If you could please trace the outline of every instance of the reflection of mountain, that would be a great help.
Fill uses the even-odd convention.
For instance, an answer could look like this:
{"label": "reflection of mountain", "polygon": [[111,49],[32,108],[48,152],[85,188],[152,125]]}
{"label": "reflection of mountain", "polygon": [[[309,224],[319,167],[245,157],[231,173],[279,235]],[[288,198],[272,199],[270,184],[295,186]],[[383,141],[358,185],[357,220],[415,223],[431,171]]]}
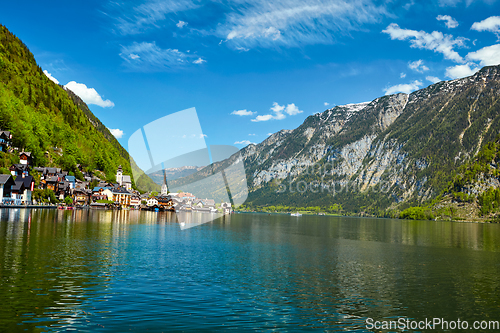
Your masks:
{"label": "reflection of mountain", "polygon": [[[184,167],[173,168],[169,168],[165,169],[167,181],[169,181],[181,178],[186,177],[204,168],[205,167],[189,166],[182,166]],[[160,170],[149,174],[149,177],[156,183],[160,185],[163,183],[163,172],[164,171]]]}

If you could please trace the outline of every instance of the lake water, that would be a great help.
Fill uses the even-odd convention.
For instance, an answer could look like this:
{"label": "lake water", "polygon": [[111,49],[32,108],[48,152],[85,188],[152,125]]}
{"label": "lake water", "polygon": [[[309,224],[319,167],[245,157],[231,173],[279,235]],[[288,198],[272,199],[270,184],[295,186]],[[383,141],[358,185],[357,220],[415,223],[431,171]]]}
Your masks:
{"label": "lake water", "polygon": [[256,331],[344,330],[351,331],[366,331],[366,319],[381,320],[440,318],[450,321],[500,320],[500,225],[318,216],[293,217],[285,215],[237,214],[182,231],[171,213],[128,211],[74,211],[6,209],[0,211],[0,332],[33,331],[37,332],[74,330],[86,332]]}

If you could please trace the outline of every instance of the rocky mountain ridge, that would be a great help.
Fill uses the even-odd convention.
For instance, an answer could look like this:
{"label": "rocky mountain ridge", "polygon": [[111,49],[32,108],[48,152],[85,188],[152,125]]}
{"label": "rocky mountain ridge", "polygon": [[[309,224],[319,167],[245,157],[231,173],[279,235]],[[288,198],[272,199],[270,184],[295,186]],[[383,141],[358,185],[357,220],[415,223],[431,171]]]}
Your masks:
{"label": "rocky mountain ridge", "polygon": [[412,203],[421,203],[436,196],[456,168],[472,158],[479,150],[483,144],[494,139],[500,128],[500,107],[497,102],[500,91],[500,66],[489,66],[470,77],[438,83],[409,94],[402,93],[378,98],[368,103],[352,104],[335,107],[308,117],[303,124],[293,130],[283,130],[273,134],[260,144],[247,146],[240,151],[244,159],[250,193],[247,203],[260,206],[275,204],[327,205],[333,203],[341,203],[348,209],[356,211],[368,208],[390,208]]}

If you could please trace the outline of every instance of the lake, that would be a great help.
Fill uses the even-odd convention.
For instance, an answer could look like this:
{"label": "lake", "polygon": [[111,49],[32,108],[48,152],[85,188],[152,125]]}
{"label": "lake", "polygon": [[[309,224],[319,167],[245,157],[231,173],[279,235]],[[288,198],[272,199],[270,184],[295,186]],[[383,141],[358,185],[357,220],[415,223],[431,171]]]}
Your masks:
{"label": "lake", "polygon": [[450,321],[465,320],[469,322],[500,319],[500,225],[467,223],[317,216],[292,217],[287,215],[234,214],[194,228],[181,230],[174,214],[139,211],[105,211],[93,210],[67,211],[32,209],[2,209],[0,213],[0,331],[13,332],[28,330],[38,332],[75,330],[83,332],[104,332],[239,331],[367,331],[366,320],[383,321],[403,319],[416,320],[439,318]]}

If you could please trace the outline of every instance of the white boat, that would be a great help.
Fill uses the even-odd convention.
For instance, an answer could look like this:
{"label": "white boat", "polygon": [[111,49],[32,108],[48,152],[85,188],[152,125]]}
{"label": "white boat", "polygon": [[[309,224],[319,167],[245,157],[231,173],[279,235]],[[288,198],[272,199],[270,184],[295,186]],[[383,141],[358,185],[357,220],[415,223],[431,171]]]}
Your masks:
{"label": "white boat", "polygon": [[295,213],[291,213],[291,216],[302,216],[302,214],[297,212]]}

